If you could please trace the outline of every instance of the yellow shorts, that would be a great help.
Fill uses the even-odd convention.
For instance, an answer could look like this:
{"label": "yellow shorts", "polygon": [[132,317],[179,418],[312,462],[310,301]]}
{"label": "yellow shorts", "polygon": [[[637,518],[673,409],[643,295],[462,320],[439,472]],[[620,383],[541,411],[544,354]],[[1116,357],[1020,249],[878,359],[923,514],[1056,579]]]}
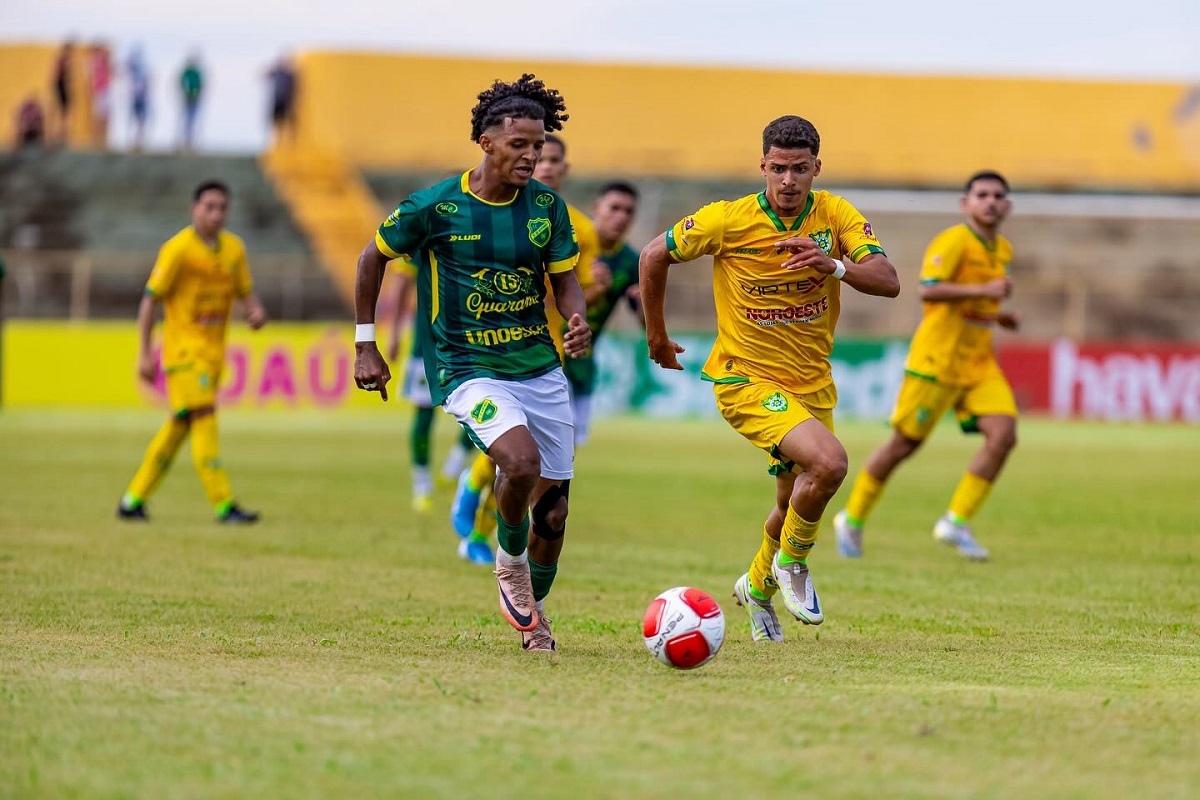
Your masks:
{"label": "yellow shorts", "polygon": [[815,419],[832,432],[834,428],[833,414],[837,399],[836,386],[831,382],[828,386],[810,393],[799,394],[793,393],[774,383],[763,381],[713,385],[719,411],[732,428],[753,444],[768,453],[768,473],[775,475],[793,470],[794,463],[781,458],[778,448],[784,437],[798,425],[810,419]]}
{"label": "yellow shorts", "polygon": [[202,362],[170,367],[165,370],[166,387],[169,405],[173,414],[182,416],[195,409],[215,406],[221,369]]}
{"label": "yellow shorts", "polygon": [[993,362],[980,382],[969,385],[957,385],[943,384],[927,378],[906,374],[891,418],[891,425],[906,438],[918,441],[924,440],[949,409],[953,408],[963,431],[969,433],[978,432],[977,417],[993,415],[1017,417],[1018,413],[1012,389],[999,366]]}

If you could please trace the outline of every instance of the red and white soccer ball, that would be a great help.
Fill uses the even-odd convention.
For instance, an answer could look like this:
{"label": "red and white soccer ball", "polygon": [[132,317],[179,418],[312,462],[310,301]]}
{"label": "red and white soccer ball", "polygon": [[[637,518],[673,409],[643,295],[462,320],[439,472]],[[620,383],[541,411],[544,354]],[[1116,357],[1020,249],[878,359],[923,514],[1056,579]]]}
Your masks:
{"label": "red and white soccer ball", "polygon": [[654,599],[647,609],[643,622],[644,641],[651,653],[665,665],[681,669],[693,669],[706,663],[716,656],[723,643],[725,632],[725,622],[722,610],[710,595],[694,587],[676,587],[663,592]]}

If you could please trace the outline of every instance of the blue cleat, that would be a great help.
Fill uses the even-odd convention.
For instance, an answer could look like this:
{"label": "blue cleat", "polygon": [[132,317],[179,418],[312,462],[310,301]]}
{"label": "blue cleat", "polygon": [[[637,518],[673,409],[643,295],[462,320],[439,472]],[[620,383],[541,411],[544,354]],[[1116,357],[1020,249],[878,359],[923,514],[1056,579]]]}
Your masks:
{"label": "blue cleat", "polygon": [[835,539],[837,552],[843,558],[854,559],[861,558],[863,554],[863,528],[851,523],[845,510],[841,510],[834,518]]}
{"label": "blue cleat", "polygon": [[490,545],[485,541],[475,539],[465,538],[460,541],[458,549],[459,557],[473,564],[494,566],[495,557]]}
{"label": "blue cleat", "polygon": [[454,497],[451,504],[450,519],[454,530],[459,537],[466,538],[472,533],[481,500],[481,493],[469,488],[470,470],[468,469],[460,475]]}

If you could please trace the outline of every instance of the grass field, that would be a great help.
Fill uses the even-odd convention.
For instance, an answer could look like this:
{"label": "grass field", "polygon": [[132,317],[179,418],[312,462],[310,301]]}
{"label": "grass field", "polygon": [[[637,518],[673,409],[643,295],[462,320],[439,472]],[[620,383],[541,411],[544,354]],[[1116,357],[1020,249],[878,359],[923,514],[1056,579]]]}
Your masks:
{"label": "grass field", "polygon": [[[278,797],[631,798],[812,796],[823,797],[1187,797],[1200,791],[1200,430],[1026,422],[1021,445],[976,526],[994,561],[971,565],[931,540],[930,531],[975,443],[946,429],[894,480],[871,522],[863,562],[839,561],[827,528],[811,562],[828,621],[817,630],[789,624],[783,646],[752,645],[729,589],[752,555],[773,493],[763,457],[718,422],[602,422],[578,460],[568,543],[550,607],[561,652],[554,656],[526,655],[498,613],[491,572],[457,560],[443,510],[419,520],[409,510],[405,415],[229,415],[223,419],[224,456],[241,497],[266,518],[254,529],[227,529],[212,523],[186,451],[151,504],[151,526],[120,524],[112,509],[160,418],[152,413],[1,413],[0,426],[0,797]],[[721,600],[730,626],[716,661],[693,673],[671,671],[654,662],[640,640],[640,615],[655,593],[680,583],[700,586]],[[841,432],[855,470],[886,430],[879,424],[847,424]]]}

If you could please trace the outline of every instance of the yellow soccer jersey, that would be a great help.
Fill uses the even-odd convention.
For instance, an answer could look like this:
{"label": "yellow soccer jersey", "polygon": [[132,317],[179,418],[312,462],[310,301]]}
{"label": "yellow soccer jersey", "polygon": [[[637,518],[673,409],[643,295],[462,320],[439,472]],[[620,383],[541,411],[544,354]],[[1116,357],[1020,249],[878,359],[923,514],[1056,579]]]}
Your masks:
{"label": "yellow soccer jersey", "polygon": [[[927,302],[923,304],[923,318],[912,339],[906,369],[911,374],[951,384],[966,385],[976,383],[986,374],[989,363],[993,360],[992,333],[1001,304],[1001,300],[989,298],[971,298],[953,301]],[[1011,244],[1002,235],[988,243],[966,224],[959,224],[944,231],[934,238],[926,251],[920,275],[921,285],[949,282],[960,284],[983,284],[1007,274],[1012,257]]]}
{"label": "yellow soccer jersey", "polygon": [[223,364],[227,322],[233,300],[248,295],[253,288],[242,240],[230,232],[220,231],[216,248],[209,246],[190,225],[163,244],[145,290],[162,301],[165,309],[162,362],[164,368],[179,367],[199,361],[219,367]]}
{"label": "yellow soccer jersey", "polygon": [[[579,257],[574,267],[576,277],[581,287],[585,289],[593,284],[592,261],[600,256],[599,239],[592,222],[584,213],[572,205],[568,204],[568,211],[571,223],[574,230],[579,250]],[[546,312],[550,331],[560,355],[563,353],[562,338],[566,323],[558,312],[551,284],[547,276]]]}
{"label": "yellow soccer jersey", "polygon": [[796,235],[812,237],[832,258],[859,260],[871,253],[883,253],[868,221],[844,198],[823,191],[811,192],[805,208],[796,219],[780,218],[770,206],[765,193],[710,204],[675,225],[665,234],[670,257],[675,262],[689,261],[704,255],[713,255],[713,287],[719,334],[702,373],[704,379],[722,384],[767,379],[799,394],[816,391],[832,383],[829,360],[840,304],[840,281],[810,268],[786,271],[780,266],[791,254],[778,251],[774,243]]}

